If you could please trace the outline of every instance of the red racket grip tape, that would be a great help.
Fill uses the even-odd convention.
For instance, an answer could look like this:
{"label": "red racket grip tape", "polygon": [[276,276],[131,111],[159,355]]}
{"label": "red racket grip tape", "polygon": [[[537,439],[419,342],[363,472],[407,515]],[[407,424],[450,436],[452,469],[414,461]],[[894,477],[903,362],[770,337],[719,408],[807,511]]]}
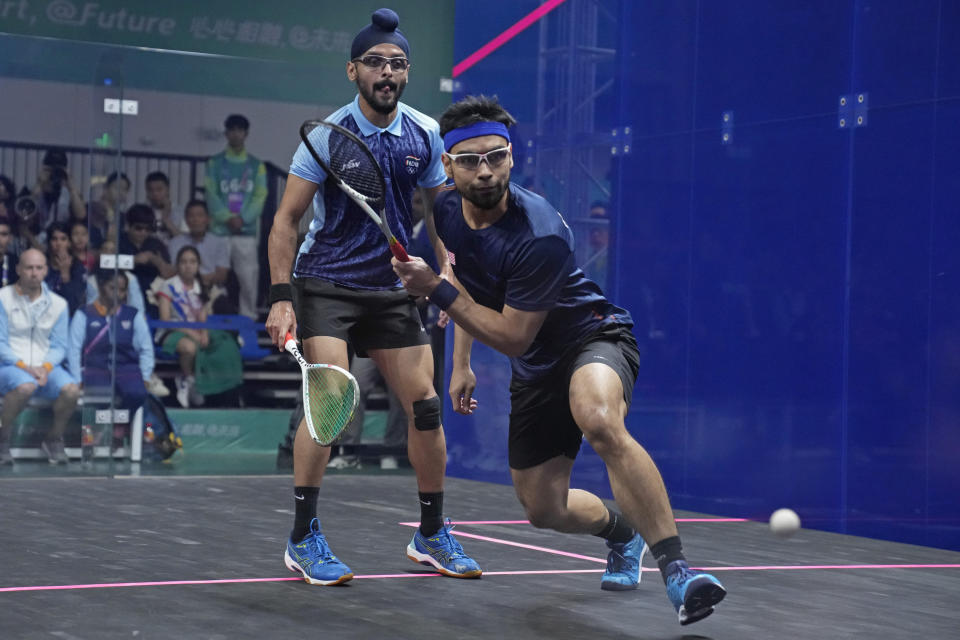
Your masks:
{"label": "red racket grip tape", "polygon": [[409,256],[402,245],[398,241],[394,240],[394,241],[389,243],[390,249],[393,254],[399,261],[404,262],[409,262],[410,260]]}

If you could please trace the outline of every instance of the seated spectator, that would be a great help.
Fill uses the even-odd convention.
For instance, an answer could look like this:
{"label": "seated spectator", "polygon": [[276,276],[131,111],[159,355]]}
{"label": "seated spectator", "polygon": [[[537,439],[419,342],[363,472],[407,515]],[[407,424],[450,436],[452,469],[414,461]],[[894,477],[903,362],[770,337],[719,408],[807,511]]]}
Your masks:
{"label": "seated spectator", "polygon": [[98,266],[99,257],[98,252],[91,247],[90,242],[89,230],[85,221],[75,220],[69,224],[71,247],[71,253],[83,266],[87,273],[92,273]]}
{"label": "seated spectator", "polygon": [[67,302],[71,314],[84,303],[86,291],[86,284],[85,280],[86,272],[82,263],[73,256],[72,252],[68,226],[64,223],[54,222],[47,228],[48,248],[48,269],[45,281],[51,291],[63,297]]}
{"label": "seated spectator", "polygon": [[[142,406],[147,393],[146,384],[153,374],[154,362],[153,345],[145,315],[133,307],[125,304],[128,281],[125,272],[98,268],[95,274],[99,294],[92,304],[87,305],[76,312],[70,324],[70,338],[68,356],[69,369],[74,378],[81,380],[85,391],[110,390],[113,379],[119,407],[129,410],[131,415]],[[117,450],[122,444],[123,432],[114,430],[112,449]]]}
{"label": "seated spectator", "polygon": [[147,199],[148,203],[154,211],[158,236],[167,242],[173,238],[188,231],[184,219],[183,212],[178,205],[174,204],[171,200],[169,184],[169,179],[166,174],[160,171],[156,171],[147,175],[145,182]]}
{"label": "seated spectator", "polygon": [[[170,263],[170,256],[164,243],[155,237],[154,213],[147,204],[133,204],[126,214],[126,233],[121,236],[118,246],[120,254],[134,254],[134,273],[138,280],[141,291],[149,291],[157,278],[167,279],[175,275],[176,270]],[[154,310],[148,304],[148,313],[154,316]]]}
{"label": "seated spectator", "polygon": [[[178,356],[181,373],[176,379],[176,397],[182,407],[204,404],[204,396],[226,392],[239,386],[243,383],[242,361],[237,343],[232,334],[224,331],[184,328],[161,332],[158,339],[165,353]],[[176,275],[166,281],[156,292],[160,320],[167,321],[207,322],[207,296],[199,276],[201,260],[198,252],[193,246],[184,246],[179,250],[176,260]]]}
{"label": "seated spectator", "polygon": [[21,255],[17,268],[19,282],[0,289],[0,393],[4,396],[0,422],[0,465],[11,465],[10,443],[14,421],[33,395],[54,400],[52,426],[41,445],[51,464],[67,464],[67,458],[62,437],[68,421],[74,412],[80,392],[78,382],[62,366],[68,344],[68,306],[63,298],[49,291],[44,282],[47,270],[46,257],[39,251],[31,248]]}
{"label": "seated spectator", "polygon": [[99,200],[91,204],[88,222],[92,245],[98,249],[106,239],[116,240],[119,228],[125,215],[127,201],[131,184],[129,179],[125,173],[115,171],[108,176],[102,190]]}
{"label": "seated spectator", "polygon": [[328,461],[328,468],[340,470],[351,468],[359,468],[361,464],[360,447],[362,440],[367,401],[372,391],[379,386],[385,387],[388,395],[388,413],[383,442],[384,450],[380,457],[380,467],[384,470],[398,469],[398,460],[394,454],[405,446],[407,441],[408,421],[399,398],[386,385],[381,374],[371,358],[354,356],[349,369],[356,379],[360,390],[360,399],[350,423],[344,430],[338,439],[339,452]]}
{"label": "seated spectator", "polygon": [[[124,270],[117,271],[126,281],[126,286],[121,288],[125,295],[119,299],[121,303],[134,308],[146,317],[146,308],[144,296],[140,289],[137,279],[130,271]],[[147,392],[161,398],[169,396],[170,391],[156,373],[153,373],[147,381]],[[87,276],[87,287],[86,304],[92,304],[99,297],[99,288],[95,274]],[[109,243],[105,243],[104,247],[109,247]],[[113,252],[112,246],[109,252]]]}
{"label": "seated spectator", "polygon": [[171,241],[169,247],[171,255],[177,255],[184,246],[191,246],[198,250],[201,260],[201,264],[199,272],[202,285],[208,289],[215,285],[225,285],[230,271],[230,246],[227,238],[209,233],[210,217],[204,201],[194,199],[186,205],[185,218],[189,233],[178,236]]}
{"label": "seated spectator", "polygon": [[4,287],[17,281],[17,258],[14,248],[15,244],[13,234],[13,229],[11,221],[0,217],[0,255],[2,255],[2,283],[0,286]]}
{"label": "seated spectator", "polygon": [[[146,306],[145,297],[134,274],[126,270],[121,270],[125,275],[128,281],[127,294],[127,298],[123,303],[135,308],[139,311],[146,313]],[[99,290],[94,275],[89,275],[87,279],[86,292],[86,303],[89,304],[93,302],[99,294]],[[101,248],[101,255],[117,255],[115,245],[110,241],[106,241]]]}

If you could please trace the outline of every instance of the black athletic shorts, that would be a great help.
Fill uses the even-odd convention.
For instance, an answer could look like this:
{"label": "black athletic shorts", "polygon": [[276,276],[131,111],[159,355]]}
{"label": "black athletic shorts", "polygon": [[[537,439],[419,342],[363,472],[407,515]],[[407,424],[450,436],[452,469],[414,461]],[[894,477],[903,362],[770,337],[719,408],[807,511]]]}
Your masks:
{"label": "black athletic shorts", "polygon": [[572,375],[580,367],[593,362],[605,364],[615,370],[622,382],[624,398],[628,407],[632,400],[632,392],[639,369],[640,358],[637,343],[629,327],[614,325],[602,329],[588,338],[564,357],[551,374],[534,382],[510,381],[511,411],[509,425],[509,464],[511,468],[520,470],[538,465],[559,455],[575,460],[582,441],[582,433],[574,420],[570,409],[569,388]]}
{"label": "black athletic shorts", "polygon": [[429,338],[423,326],[414,299],[404,289],[382,290],[365,290],[346,287],[316,278],[294,278],[294,301],[301,339],[322,336],[331,336],[347,341],[360,356],[366,356],[369,350],[397,348],[429,344]]}

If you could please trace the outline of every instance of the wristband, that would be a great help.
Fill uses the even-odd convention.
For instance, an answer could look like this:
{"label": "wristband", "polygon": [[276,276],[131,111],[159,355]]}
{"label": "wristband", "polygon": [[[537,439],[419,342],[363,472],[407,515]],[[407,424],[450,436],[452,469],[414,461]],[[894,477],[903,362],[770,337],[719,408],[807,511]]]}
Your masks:
{"label": "wristband", "polygon": [[270,285],[269,302],[271,306],[277,302],[286,301],[293,301],[293,289],[291,283],[279,283]]}
{"label": "wristband", "polygon": [[453,303],[460,293],[458,289],[447,280],[441,280],[440,284],[435,287],[428,296],[428,300],[444,311]]}
{"label": "wristband", "polygon": [[54,366],[50,363],[48,362],[44,362],[43,364],[42,362],[42,367],[49,373],[53,371]]}
{"label": "wristband", "polygon": [[19,360],[14,364],[18,367],[24,370],[28,369],[28,365],[22,360]]}

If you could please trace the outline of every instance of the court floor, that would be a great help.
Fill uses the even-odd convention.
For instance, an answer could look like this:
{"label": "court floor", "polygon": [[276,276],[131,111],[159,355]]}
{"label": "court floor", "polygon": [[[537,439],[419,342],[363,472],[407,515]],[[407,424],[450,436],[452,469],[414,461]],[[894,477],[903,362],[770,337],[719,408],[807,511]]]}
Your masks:
{"label": "court floor", "polygon": [[631,592],[604,592],[598,587],[606,550],[601,539],[536,530],[527,523],[510,487],[456,479],[448,480],[445,504],[461,543],[486,571],[479,581],[444,578],[406,559],[404,551],[418,514],[413,475],[337,474],[326,477],[320,504],[326,534],[334,551],[355,571],[356,579],[340,587],[309,587],[283,566],[282,553],[292,519],[291,478],[283,475],[236,476],[5,478],[0,493],[0,639],[192,638],[241,640],[249,638],[635,638],[790,639],[960,637],[960,553],[807,530],[784,542],[770,535],[765,524],[677,512],[680,530],[691,565],[710,568],[730,592],[713,617],[683,628],[678,623],[652,559],[648,555],[640,588]]}

